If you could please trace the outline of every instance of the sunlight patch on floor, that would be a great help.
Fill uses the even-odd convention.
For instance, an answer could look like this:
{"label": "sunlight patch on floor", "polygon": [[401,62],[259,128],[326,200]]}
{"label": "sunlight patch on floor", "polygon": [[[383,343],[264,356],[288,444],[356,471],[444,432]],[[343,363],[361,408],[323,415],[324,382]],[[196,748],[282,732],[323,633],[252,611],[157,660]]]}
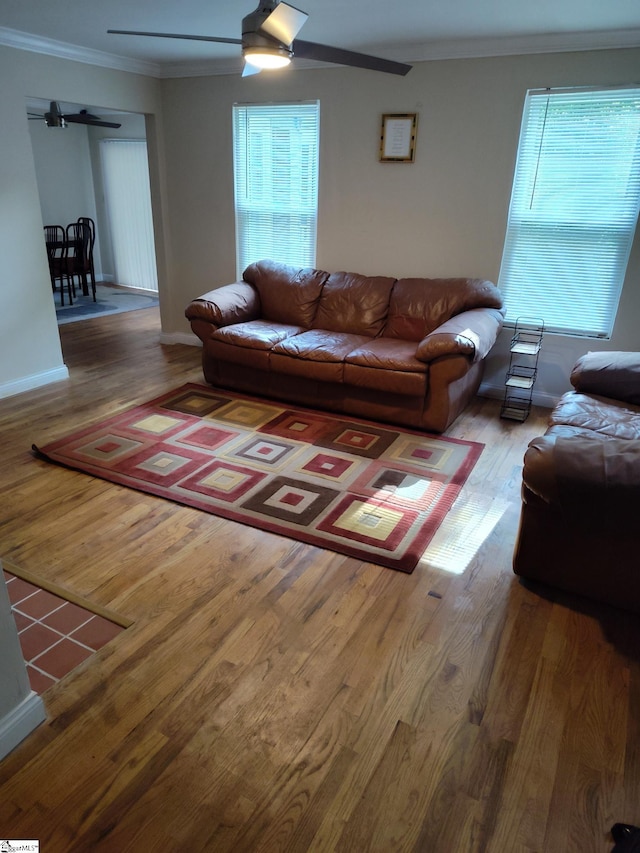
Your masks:
{"label": "sunlight patch on floor", "polygon": [[462,574],[484,542],[489,536],[509,506],[509,502],[503,499],[470,494],[460,497],[446,517],[420,560],[418,565],[442,570],[454,574]]}

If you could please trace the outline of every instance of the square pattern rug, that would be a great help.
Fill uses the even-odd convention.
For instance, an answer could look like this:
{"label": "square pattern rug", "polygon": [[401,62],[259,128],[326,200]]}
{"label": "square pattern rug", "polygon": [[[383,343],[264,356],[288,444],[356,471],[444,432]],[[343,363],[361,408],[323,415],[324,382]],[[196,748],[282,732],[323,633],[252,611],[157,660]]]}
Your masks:
{"label": "square pattern rug", "polygon": [[411,572],[456,498],[482,450],[484,445],[271,402],[195,384],[189,384],[33,451],[43,458],[106,480],[239,522],[390,568]]}

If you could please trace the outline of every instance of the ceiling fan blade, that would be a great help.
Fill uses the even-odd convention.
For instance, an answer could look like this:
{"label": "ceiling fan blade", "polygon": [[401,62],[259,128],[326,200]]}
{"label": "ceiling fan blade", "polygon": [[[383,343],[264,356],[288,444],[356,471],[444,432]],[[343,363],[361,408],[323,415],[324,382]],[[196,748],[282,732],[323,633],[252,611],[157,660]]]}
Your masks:
{"label": "ceiling fan blade", "polygon": [[294,56],[296,57],[345,65],[404,76],[411,70],[412,66],[410,65],[365,54],[325,45],[300,40],[296,40],[293,45]]}
{"label": "ceiling fan blade", "polygon": [[86,124],[91,124],[97,126],[112,127],[117,128],[122,127],[120,123],[111,122],[104,120],[99,116],[91,113],[90,114],[86,108],[81,110],[76,114],[64,114],[65,121]]}
{"label": "ceiling fan blade", "polygon": [[84,115],[75,114],[69,115],[62,116],[67,123],[74,123],[86,125],[114,128],[120,128],[122,124],[118,123],[105,121],[88,117]]}
{"label": "ceiling fan blade", "polygon": [[113,34],[118,34],[142,36],[191,40],[242,45],[241,39],[218,37],[168,33],[133,31],[108,29],[106,33]]}
{"label": "ceiling fan blade", "polygon": [[245,61],[242,73],[242,77],[246,77],[255,75],[260,73],[261,69],[255,65],[246,61]]}
{"label": "ceiling fan blade", "polygon": [[122,125],[114,121],[97,121],[96,119],[88,118],[79,118],[76,116],[63,116],[67,124],[87,124],[93,127],[122,127]]}
{"label": "ceiling fan blade", "polygon": [[308,18],[308,14],[284,2],[280,2],[266,19],[259,28],[283,44],[288,45],[293,41]]}

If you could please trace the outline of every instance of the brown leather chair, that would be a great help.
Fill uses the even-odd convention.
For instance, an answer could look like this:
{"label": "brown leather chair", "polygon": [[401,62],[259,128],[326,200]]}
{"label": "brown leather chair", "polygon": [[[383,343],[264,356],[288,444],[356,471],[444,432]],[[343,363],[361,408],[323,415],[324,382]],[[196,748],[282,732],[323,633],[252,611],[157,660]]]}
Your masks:
{"label": "brown leather chair", "polygon": [[530,443],[524,458],[521,521],[513,559],[513,571],[522,577],[640,613],[640,353],[599,352],[586,354],[578,360],[570,376],[574,390],[564,395],[552,413],[547,432]]}

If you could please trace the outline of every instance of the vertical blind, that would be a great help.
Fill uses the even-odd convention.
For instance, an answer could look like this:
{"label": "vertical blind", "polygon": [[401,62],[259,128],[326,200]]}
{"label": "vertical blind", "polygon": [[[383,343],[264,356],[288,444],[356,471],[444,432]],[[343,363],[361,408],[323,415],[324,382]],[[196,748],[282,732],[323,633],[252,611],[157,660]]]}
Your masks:
{"label": "vertical blind", "polygon": [[234,105],[233,114],[236,235],[236,262],[238,278],[250,263],[266,258],[306,267],[315,266],[318,192],[319,107],[318,101],[306,103],[251,105]]}
{"label": "vertical blind", "polygon": [[100,144],[106,205],[112,244],[116,283],[121,285],[154,291],[158,291],[146,140],[102,139]]}
{"label": "vertical blind", "polygon": [[520,316],[543,317],[547,331],[593,337],[607,337],[611,334],[638,216],[640,200],[640,88],[602,90],[534,90],[526,96],[499,283],[505,299],[508,322]]}

